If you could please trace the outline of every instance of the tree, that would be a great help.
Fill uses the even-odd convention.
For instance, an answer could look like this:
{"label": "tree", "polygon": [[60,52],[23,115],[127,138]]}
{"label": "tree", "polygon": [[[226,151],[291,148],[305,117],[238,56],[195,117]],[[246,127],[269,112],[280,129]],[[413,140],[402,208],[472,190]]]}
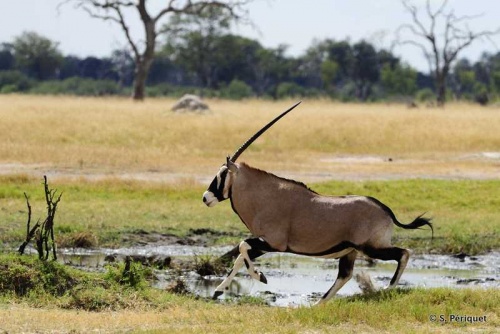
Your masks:
{"label": "tree", "polygon": [[[300,69],[304,77],[304,85],[320,88],[330,85],[330,88],[337,84],[342,84],[352,79],[354,59],[352,47],[348,41],[337,41],[330,39],[326,39],[322,41],[314,41],[312,46],[307,49],[305,55],[300,59],[301,63]],[[336,64],[337,69],[334,69],[334,64]],[[327,81],[333,80],[333,83]]]}
{"label": "tree", "polygon": [[217,77],[221,83],[229,83],[235,79],[242,80],[248,83],[255,81],[255,67],[259,62],[259,51],[263,49],[258,41],[239,36],[229,34],[223,36],[218,40],[216,49],[218,56],[217,58],[220,64]]}
{"label": "tree", "polygon": [[57,50],[57,44],[46,38],[34,32],[24,32],[14,40],[13,45],[15,64],[16,67],[30,76],[38,80],[44,80],[56,77],[57,72],[63,60],[62,54]]}
{"label": "tree", "polygon": [[[172,0],[166,1],[166,5],[153,15],[147,5],[147,0],[67,0],[64,2],[73,2],[77,8],[85,10],[91,17],[114,22],[120,26],[125,36],[129,46],[134,56],[135,68],[133,90],[133,100],[143,100],[145,96],[145,85],[148,74],[155,56],[155,50],[159,31],[160,21],[168,15],[182,13],[189,16],[197,16],[209,7],[216,7],[225,12],[231,17],[235,19],[240,19],[243,15],[242,6],[250,0],[223,0],[219,1],[211,0],[188,0],[180,1]],[[125,11],[130,10],[137,12],[144,27],[144,34],[142,42],[133,39],[130,29],[130,25],[126,18]]]}
{"label": "tree", "polygon": [[134,60],[132,56],[127,49],[122,49],[120,50],[113,50],[111,57],[111,61],[115,72],[116,72],[120,86],[129,86],[133,83],[134,67]]}
{"label": "tree", "polygon": [[489,67],[489,74],[491,90],[498,96],[496,97],[500,96],[500,52],[493,55],[489,55],[489,54],[483,56],[483,62],[484,60],[487,64],[488,69]]}
{"label": "tree", "polygon": [[[456,16],[453,10],[447,10],[448,0],[442,0],[437,9],[433,9],[430,0],[426,1],[425,13],[428,18],[425,20],[419,16],[419,9],[407,0],[401,0],[405,10],[411,15],[412,23],[404,24],[398,28],[396,42],[401,45],[411,45],[421,49],[428,63],[431,74],[434,78],[438,105],[443,106],[445,102],[447,86],[447,81],[452,64],[457,58],[461,51],[468,47],[474,42],[483,38],[487,38],[499,33],[500,29],[493,31],[486,30],[477,32],[472,31],[468,26],[468,22],[473,19],[478,17],[477,15],[473,16],[468,15],[460,16]],[[443,31],[438,31],[440,26]]]}
{"label": "tree", "polygon": [[59,75],[59,79],[63,80],[72,77],[80,76],[80,70],[79,66],[81,61],[81,59],[75,56],[73,56],[69,55],[64,57],[60,68]]}
{"label": "tree", "polygon": [[407,96],[411,96],[415,93],[417,89],[417,85],[416,81],[417,77],[417,72],[407,65],[403,65],[397,64],[391,67],[390,63],[385,63],[382,67],[380,74],[381,82],[383,87],[388,94]]}
{"label": "tree", "polygon": [[217,76],[219,68],[227,55],[220,56],[220,39],[229,32],[230,23],[231,17],[224,11],[220,8],[214,7],[207,7],[196,16],[186,15],[183,13],[177,13],[171,16],[169,20],[162,30],[165,34],[166,43],[163,49],[163,53],[168,54],[175,63],[181,66],[187,71],[195,75],[203,87],[212,88],[217,88],[219,84]]}
{"label": "tree", "polygon": [[9,70],[13,69],[14,65],[14,61],[13,48],[11,44],[6,43],[2,43],[1,45],[0,43],[0,71],[5,70]]}
{"label": "tree", "polygon": [[[309,87],[320,88],[343,99],[350,99],[354,98],[364,100],[373,97],[374,91],[373,87],[380,82],[380,73],[383,66],[387,65],[392,70],[398,66],[400,59],[385,49],[377,51],[373,45],[365,40],[352,44],[348,40],[340,41],[326,39],[322,41],[314,41],[312,46],[308,48],[305,55],[299,58],[300,62],[299,70],[302,75],[300,84]],[[404,73],[392,73],[391,82],[397,80],[395,76],[409,74],[405,69]]]}
{"label": "tree", "polygon": [[287,48],[285,45],[280,45],[274,49],[261,48],[256,51],[255,62],[250,64],[254,80],[253,86],[256,93],[260,96],[267,94],[275,98],[278,85],[282,82],[289,80],[293,73],[293,60],[286,57],[285,53]]}
{"label": "tree", "polygon": [[33,81],[23,73],[17,70],[0,70],[0,93],[6,93],[22,91],[26,91],[33,86]]}
{"label": "tree", "polygon": [[272,93],[273,89],[283,77],[288,62],[284,55],[285,48],[281,46],[276,49],[265,49],[258,41],[228,33],[223,29],[208,33],[206,29],[189,29],[177,35],[175,39],[171,38],[163,50],[162,54],[167,54],[174,64],[185,70],[194,79],[194,83],[200,86],[212,89],[217,89],[228,85],[235,80],[242,81],[253,88],[259,94]]}
{"label": "tree", "polygon": [[364,101],[368,98],[371,92],[372,85],[379,80],[380,72],[379,65],[379,61],[377,53],[372,45],[364,41],[362,41],[353,45],[352,49],[354,61],[353,65],[352,78],[354,81],[356,88],[356,96]]}
{"label": "tree", "polygon": [[321,76],[324,86],[324,88],[328,90],[332,88],[339,71],[339,65],[334,61],[327,59],[321,64]]}
{"label": "tree", "polygon": [[298,83],[304,86],[319,88],[325,87],[325,83],[323,82],[321,66],[324,61],[328,59],[328,55],[325,44],[329,41],[328,40],[324,41],[313,40],[312,44],[306,51],[304,55],[300,56],[297,60],[297,75],[299,78]]}
{"label": "tree", "polygon": [[476,82],[476,78],[475,73],[470,63],[467,59],[459,59],[453,67],[452,73],[450,77],[451,88],[458,98],[466,97],[472,93]]}

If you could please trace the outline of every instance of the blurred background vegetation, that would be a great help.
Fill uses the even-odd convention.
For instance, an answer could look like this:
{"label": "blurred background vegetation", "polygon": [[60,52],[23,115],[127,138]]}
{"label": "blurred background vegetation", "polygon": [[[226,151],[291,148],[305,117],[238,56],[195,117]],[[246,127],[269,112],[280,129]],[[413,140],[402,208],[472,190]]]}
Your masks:
{"label": "blurred background vegetation", "polygon": [[[158,49],[146,82],[147,95],[177,97],[187,93],[196,93],[202,96],[235,99],[254,97],[277,99],[296,97],[318,97],[331,98],[342,101],[369,101],[428,102],[436,100],[433,76],[418,71],[387,50],[379,50],[367,41],[354,42],[329,39],[314,41],[303,55],[296,57],[286,56],[286,45],[275,48],[265,48],[258,41],[229,33],[228,26],[221,24],[202,32],[195,24],[178,21],[170,23],[162,35],[163,41]],[[126,50],[114,50],[109,57],[101,58],[90,56],[84,58],[61,54],[57,43],[35,32],[25,32],[11,41],[0,43],[0,93],[62,94],[92,96],[115,95],[130,95],[134,77],[135,64],[132,54]],[[485,53],[478,61],[473,63],[466,59],[458,59],[454,64],[448,80],[447,100],[475,101],[484,104],[498,99],[500,95],[500,52],[493,54]]]}

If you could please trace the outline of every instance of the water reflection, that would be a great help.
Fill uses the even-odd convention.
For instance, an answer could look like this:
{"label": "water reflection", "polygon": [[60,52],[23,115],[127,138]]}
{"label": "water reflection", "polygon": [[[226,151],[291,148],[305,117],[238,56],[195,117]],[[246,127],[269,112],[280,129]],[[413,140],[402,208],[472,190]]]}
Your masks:
{"label": "water reflection", "polygon": [[[243,268],[230,286],[230,290],[221,296],[221,298],[244,295],[264,296],[274,305],[282,306],[307,305],[327,291],[335,280],[338,268],[338,261],[312,258],[287,254],[268,254],[258,260],[256,264],[268,279],[268,284],[263,284],[250,278]],[[459,258],[445,255],[416,255],[411,258],[400,282],[401,286],[414,287],[478,287],[500,287],[500,252],[480,256]],[[199,255],[221,255],[232,247],[223,247],[213,248],[182,246],[147,246],[123,249],[101,249],[97,250],[65,249],[59,251],[59,260],[67,264],[104,271],[103,266],[111,261],[120,261],[126,256],[138,255],[155,258],[168,256],[177,259],[188,261]],[[201,277],[193,271],[185,270],[157,270],[157,280],[153,286],[163,289],[180,274],[192,292],[202,297],[211,297],[216,286],[221,283],[223,277],[208,276]],[[396,268],[396,262],[369,261],[357,259],[354,274],[364,271],[368,272],[376,288],[386,287]],[[350,295],[361,292],[356,281],[352,279],[339,291],[339,295]]]}

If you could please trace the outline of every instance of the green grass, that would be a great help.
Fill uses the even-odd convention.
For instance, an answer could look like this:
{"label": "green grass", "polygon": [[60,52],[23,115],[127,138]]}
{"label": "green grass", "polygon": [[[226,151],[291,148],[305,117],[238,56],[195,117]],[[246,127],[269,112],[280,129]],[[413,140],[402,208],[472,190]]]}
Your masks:
{"label": "green grass", "polygon": [[[291,321],[303,325],[314,326],[323,325],[338,326],[348,322],[356,325],[369,324],[371,328],[383,331],[391,328],[396,329],[400,332],[406,332],[413,327],[415,332],[419,328],[414,323],[419,323],[424,326],[430,323],[430,315],[442,316],[447,320],[450,314],[475,315],[477,316],[489,314],[491,323],[498,320],[494,314],[500,303],[489,297],[500,296],[500,292],[496,290],[489,290],[492,296],[484,297],[485,290],[455,290],[444,288],[437,289],[400,289],[380,291],[367,295],[358,295],[346,298],[338,298],[326,305],[325,310],[318,311],[313,308],[301,308],[294,312],[290,312],[290,317],[283,322]],[[456,327],[466,328],[468,324],[448,323],[449,329]],[[437,321],[438,326],[446,323]]]}
{"label": "green grass", "polygon": [[[213,208],[207,208],[200,198],[205,188],[189,183],[173,185],[113,180],[98,182],[72,181],[61,181],[53,182],[49,180],[49,186],[63,193],[55,221],[56,240],[67,240],[76,235],[86,233],[97,239],[98,246],[119,247],[132,243],[136,232],[141,231],[173,234],[182,237],[188,235],[191,229],[208,228],[228,235],[216,240],[218,244],[234,244],[249,233],[232,211],[229,202],[224,202]],[[421,179],[417,180],[349,182],[334,181],[310,185],[313,189],[321,193],[334,195],[349,194],[369,195],[377,198],[392,208],[400,221],[409,222],[418,215],[424,213],[433,219],[435,233],[432,241],[430,229],[406,230],[395,228],[394,243],[421,252],[455,253],[461,251],[471,254],[483,253],[500,248],[500,216],[497,211],[500,206],[500,180],[489,180],[485,181],[469,180],[458,181]],[[45,204],[41,180],[22,176],[0,177],[0,245],[16,247],[24,240],[27,217],[27,211],[23,192],[28,193],[33,211],[32,220],[45,217]]]}
{"label": "green grass", "polygon": [[[212,212],[216,215],[207,215],[208,210],[201,200],[202,188],[189,185],[164,185],[148,183],[119,181],[115,180],[99,182],[53,182],[49,180],[49,186],[63,193],[56,216],[55,231],[59,237],[88,232],[93,233],[98,239],[100,246],[115,247],[124,246],[125,238],[140,231],[176,234],[183,238],[191,229],[202,228],[213,228],[232,233],[241,234],[243,229],[228,207]],[[27,211],[23,192],[28,193],[33,211],[32,220],[45,215],[45,205],[42,185],[38,180],[30,178],[0,177],[0,198],[2,198],[1,209],[4,213],[0,217],[0,241],[8,244],[24,239]]]}
{"label": "green grass", "polygon": [[[234,301],[217,302],[186,296],[181,296],[151,288],[146,284],[131,284],[120,279],[122,268],[114,266],[103,273],[92,273],[78,270],[53,262],[41,262],[32,256],[0,255],[0,317],[7,320],[0,323],[0,329],[10,332],[48,332],[53,331],[84,332],[132,332],[137,333],[190,332],[226,333],[259,331],[265,333],[336,332],[403,332],[407,333],[444,332],[494,332],[499,325],[500,289],[451,289],[447,288],[425,289],[399,289],[378,291],[370,294],[336,298],[321,307],[277,308],[268,307],[260,300],[249,297]],[[486,316],[486,323],[449,322],[450,315]],[[445,321],[431,321],[430,316],[442,316]],[[23,292],[15,289],[20,286],[24,287]]]}
{"label": "green grass", "polygon": [[176,297],[172,295],[166,294],[156,297],[154,291],[147,283],[144,277],[151,276],[151,270],[137,263],[133,263],[128,274],[123,274],[124,263],[106,267],[106,272],[88,272],[72,268],[53,261],[42,261],[33,256],[28,255],[0,254],[0,303],[11,302],[23,302],[33,307],[45,307],[50,305],[65,309],[79,309],[93,311],[114,310],[137,307],[147,307],[153,304],[160,308],[165,301]]}

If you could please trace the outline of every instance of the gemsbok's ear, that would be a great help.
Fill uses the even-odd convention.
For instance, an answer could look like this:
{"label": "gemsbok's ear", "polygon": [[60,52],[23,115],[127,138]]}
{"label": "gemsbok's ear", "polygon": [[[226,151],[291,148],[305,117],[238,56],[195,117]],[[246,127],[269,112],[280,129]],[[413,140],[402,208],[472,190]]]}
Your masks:
{"label": "gemsbok's ear", "polygon": [[226,165],[229,170],[229,171],[233,172],[237,172],[238,170],[238,166],[232,161],[231,160],[229,156],[227,158]]}

